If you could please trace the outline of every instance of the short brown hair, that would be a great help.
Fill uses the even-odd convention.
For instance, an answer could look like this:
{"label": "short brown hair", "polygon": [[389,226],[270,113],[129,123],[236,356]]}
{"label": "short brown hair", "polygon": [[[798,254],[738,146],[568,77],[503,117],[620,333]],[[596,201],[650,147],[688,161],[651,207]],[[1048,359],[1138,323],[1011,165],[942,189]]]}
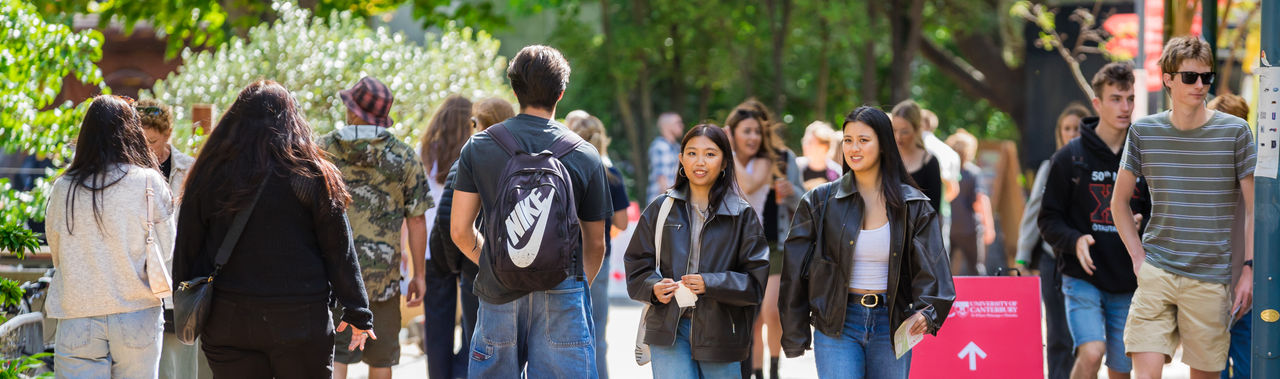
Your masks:
{"label": "short brown hair", "polygon": [[173,116],[171,107],[155,99],[143,99],[138,101],[133,105],[139,116],[142,127],[153,130],[160,133],[165,133],[170,131],[173,123]]}
{"label": "short brown hair", "polygon": [[554,109],[561,96],[567,87],[570,73],[569,63],[557,49],[543,45],[532,45],[522,48],[511,61],[507,70],[507,77],[522,109],[528,107],[535,107],[549,110]]}
{"label": "short brown hair", "polygon": [[1158,61],[1159,66],[1163,73],[1173,73],[1179,71],[1181,64],[1186,60],[1191,59],[1199,61],[1211,67],[1214,67],[1213,54],[1209,43],[1195,36],[1180,36],[1170,39],[1163,48],[1163,51]]}
{"label": "short brown hair", "polygon": [[1227,113],[1243,119],[1248,119],[1249,106],[1246,100],[1240,96],[1228,93],[1220,95],[1209,101],[1208,106],[1209,109],[1215,110]]}
{"label": "short brown hair", "polygon": [[1122,91],[1128,90],[1132,88],[1135,81],[1133,70],[1133,66],[1127,62],[1113,62],[1105,65],[1092,77],[1091,85],[1095,97],[1101,98],[1103,89],[1108,85],[1111,85]]}
{"label": "short brown hair", "polygon": [[495,97],[489,97],[473,104],[472,114],[476,121],[476,126],[478,130],[482,130],[515,116],[515,112],[511,104],[507,101],[501,98]]}

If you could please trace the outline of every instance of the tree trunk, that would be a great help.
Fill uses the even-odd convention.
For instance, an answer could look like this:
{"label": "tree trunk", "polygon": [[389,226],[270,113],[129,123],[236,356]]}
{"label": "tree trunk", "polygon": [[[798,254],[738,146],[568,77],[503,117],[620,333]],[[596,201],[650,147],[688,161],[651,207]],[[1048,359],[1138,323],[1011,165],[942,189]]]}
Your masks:
{"label": "tree trunk", "polygon": [[896,103],[909,98],[913,71],[913,64],[920,45],[920,35],[923,0],[895,0],[889,12],[892,32],[892,44],[894,53],[892,61],[890,80],[891,90],[891,103]]}
{"label": "tree trunk", "polygon": [[773,112],[781,117],[784,112],[786,98],[785,71],[783,65],[783,60],[785,53],[786,38],[789,34],[789,18],[792,6],[792,0],[769,0],[767,4],[770,12],[770,22],[772,38],[772,61],[774,72],[774,95]]}
{"label": "tree trunk", "polygon": [[654,107],[652,99],[652,86],[649,79],[649,69],[647,64],[642,63],[636,79],[640,97],[641,130],[646,131],[644,140],[650,140],[657,135],[657,127],[651,127],[655,125],[655,116]]}
{"label": "tree trunk", "polygon": [[[874,34],[867,34],[861,49],[861,64],[862,68],[861,75],[862,84],[860,89],[861,95],[861,102],[870,105],[874,105],[879,104],[878,98],[877,71],[877,57],[875,53],[876,44]],[[880,19],[876,0],[867,0],[868,30],[877,30],[875,20]]]}
{"label": "tree trunk", "polygon": [[683,114],[686,109],[685,101],[686,93],[686,87],[685,78],[683,74],[682,59],[683,46],[681,44],[681,40],[679,24],[671,23],[669,32],[673,42],[671,49],[671,69],[670,73],[671,87],[671,92],[670,103],[665,111],[671,111]]}
{"label": "tree trunk", "polygon": [[821,43],[819,51],[819,66],[816,84],[815,107],[815,117],[819,120],[827,120],[829,115],[827,113],[828,90],[830,73],[830,66],[828,61],[831,42],[829,23],[825,16],[820,15],[818,20],[819,22],[819,34]]}

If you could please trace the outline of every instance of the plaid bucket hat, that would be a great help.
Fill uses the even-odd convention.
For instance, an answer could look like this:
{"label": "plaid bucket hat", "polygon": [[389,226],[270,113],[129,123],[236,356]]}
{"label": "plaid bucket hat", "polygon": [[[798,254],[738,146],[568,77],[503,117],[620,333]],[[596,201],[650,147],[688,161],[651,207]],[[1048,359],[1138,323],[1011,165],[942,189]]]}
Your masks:
{"label": "plaid bucket hat", "polygon": [[393,97],[388,87],[376,79],[366,76],[359,81],[350,89],[339,91],[339,95],[345,106],[359,118],[373,125],[384,127],[389,127],[395,123],[389,116],[390,107],[393,101]]}

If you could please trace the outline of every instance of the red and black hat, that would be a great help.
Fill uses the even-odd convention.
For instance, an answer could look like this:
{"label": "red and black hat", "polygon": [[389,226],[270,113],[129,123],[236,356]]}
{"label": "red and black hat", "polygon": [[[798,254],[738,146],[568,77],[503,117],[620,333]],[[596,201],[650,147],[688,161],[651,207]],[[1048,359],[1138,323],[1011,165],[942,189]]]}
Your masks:
{"label": "red and black hat", "polygon": [[365,76],[350,89],[339,91],[339,95],[347,109],[363,120],[373,125],[385,127],[389,127],[395,123],[389,116],[389,111],[393,101],[393,97],[388,87],[376,79]]}

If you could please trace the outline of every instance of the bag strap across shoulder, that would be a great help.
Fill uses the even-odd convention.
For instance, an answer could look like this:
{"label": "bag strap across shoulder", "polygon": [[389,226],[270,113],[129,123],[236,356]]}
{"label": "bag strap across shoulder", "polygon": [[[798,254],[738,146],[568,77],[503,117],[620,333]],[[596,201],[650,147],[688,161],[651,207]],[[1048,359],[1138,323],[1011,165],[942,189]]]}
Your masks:
{"label": "bag strap across shoulder", "polygon": [[222,266],[226,264],[233,249],[246,226],[247,220],[252,213],[256,204],[262,193],[269,178],[269,174],[259,186],[252,199],[245,208],[237,212],[228,231],[221,244],[218,252],[215,258],[215,267],[214,271],[210,276],[215,276],[220,270]]}
{"label": "bag strap across shoulder", "polygon": [[663,236],[666,220],[672,207],[674,200],[670,196],[666,196],[660,208],[656,225],[655,236],[655,271],[661,278],[660,266]]}

